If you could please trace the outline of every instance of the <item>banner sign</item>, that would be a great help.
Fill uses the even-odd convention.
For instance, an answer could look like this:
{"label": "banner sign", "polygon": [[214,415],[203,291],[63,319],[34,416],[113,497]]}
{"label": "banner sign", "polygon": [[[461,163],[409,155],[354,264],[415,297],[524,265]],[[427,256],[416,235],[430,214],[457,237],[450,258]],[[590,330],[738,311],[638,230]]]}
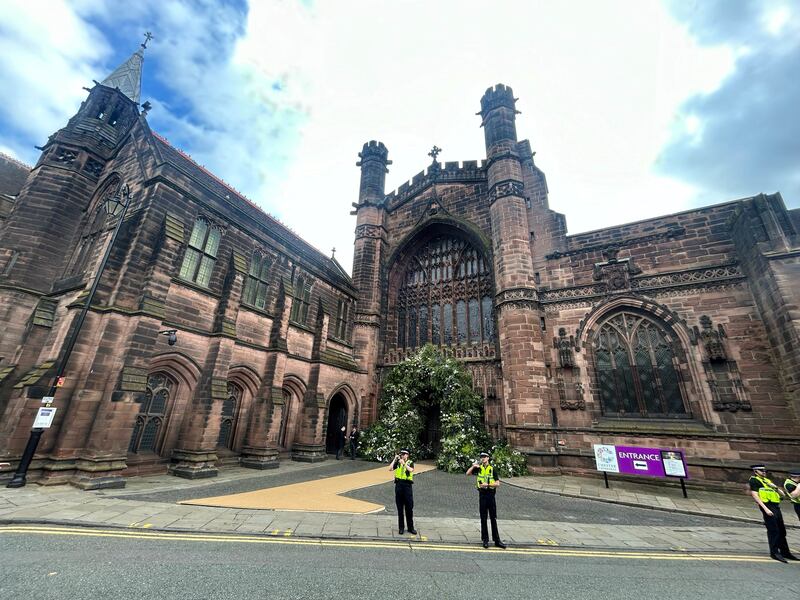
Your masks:
{"label": "banner sign", "polygon": [[597,469],[604,472],[655,477],[675,477],[688,478],[684,457],[682,450],[594,444],[594,450]]}

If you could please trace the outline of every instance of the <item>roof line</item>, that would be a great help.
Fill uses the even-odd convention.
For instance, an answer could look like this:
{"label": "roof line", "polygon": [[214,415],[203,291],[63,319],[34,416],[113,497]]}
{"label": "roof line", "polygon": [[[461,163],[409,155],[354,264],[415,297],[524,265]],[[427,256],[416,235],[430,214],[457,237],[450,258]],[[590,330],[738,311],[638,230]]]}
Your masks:
{"label": "roof line", "polygon": [[159,140],[167,145],[191,162],[203,172],[239,198],[247,203],[290,234],[294,238],[314,251],[327,261],[331,259],[320,250],[303,238],[296,232],[287,225],[274,216],[267,212],[261,207],[238,191],[232,186],[197,162],[187,153],[173,145],[162,135],[151,129],[151,133]]}
{"label": "roof line", "polygon": [[29,171],[32,170],[33,167],[19,160],[14,157],[3,152],[0,152],[0,156],[8,161],[26,169]]}

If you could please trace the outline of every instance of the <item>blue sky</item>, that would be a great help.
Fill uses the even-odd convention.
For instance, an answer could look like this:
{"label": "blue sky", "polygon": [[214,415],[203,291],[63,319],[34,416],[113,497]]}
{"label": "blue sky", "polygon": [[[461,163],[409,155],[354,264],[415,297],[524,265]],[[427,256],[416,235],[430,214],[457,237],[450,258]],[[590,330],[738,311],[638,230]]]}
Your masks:
{"label": "blue sky", "polygon": [[7,90],[0,108],[0,150],[34,164],[39,146],[75,112],[92,80],[101,80],[137,48],[147,29],[156,35],[146,51],[142,97],[154,105],[147,119],[153,128],[325,252],[335,245],[346,269],[351,263],[354,221],[348,211],[358,192],[357,154],[365,140],[378,139],[386,143],[394,163],[387,178],[387,192],[426,167],[432,144],[444,148],[440,160],[473,160],[485,157],[477,110],[482,91],[499,81],[512,86],[519,101],[518,134],[530,140],[549,182],[551,207],[566,214],[571,234],[763,192],[781,191],[789,207],[800,206],[800,77],[800,8],[789,0],[676,2],[648,0],[495,1],[490,4],[471,0],[273,0],[226,2],[167,0],[141,0],[123,5],[106,0],[3,0],[0,6],[0,89]]}

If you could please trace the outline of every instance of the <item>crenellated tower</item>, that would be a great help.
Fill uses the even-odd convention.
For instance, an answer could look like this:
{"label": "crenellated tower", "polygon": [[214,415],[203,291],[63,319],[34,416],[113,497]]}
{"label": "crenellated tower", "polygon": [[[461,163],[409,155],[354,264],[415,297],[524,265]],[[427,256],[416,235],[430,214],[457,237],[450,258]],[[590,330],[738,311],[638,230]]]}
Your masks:
{"label": "crenellated tower", "polygon": [[386,213],[384,203],[385,177],[391,162],[388,158],[388,150],[384,144],[375,140],[365,143],[359,155],[360,161],[355,165],[361,168],[359,195],[358,203],[353,203],[357,217],[354,246],[353,281],[359,293],[355,314],[353,338],[357,362],[369,373],[370,388],[362,393],[361,419],[368,423],[375,418],[377,407],[377,391],[376,369],[379,347],[379,338],[381,315],[381,276],[387,241],[385,225]]}
{"label": "crenellated tower", "polygon": [[547,388],[545,373],[542,322],[543,315],[538,299],[530,247],[523,167],[524,157],[520,155],[515,123],[516,109],[512,88],[499,84],[487,90],[481,100],[481,115],[487,155],[487,169],[492,235],[495,287],[495,305],[497,316],[503,377],[503,400],[504,426],[545,423]]}

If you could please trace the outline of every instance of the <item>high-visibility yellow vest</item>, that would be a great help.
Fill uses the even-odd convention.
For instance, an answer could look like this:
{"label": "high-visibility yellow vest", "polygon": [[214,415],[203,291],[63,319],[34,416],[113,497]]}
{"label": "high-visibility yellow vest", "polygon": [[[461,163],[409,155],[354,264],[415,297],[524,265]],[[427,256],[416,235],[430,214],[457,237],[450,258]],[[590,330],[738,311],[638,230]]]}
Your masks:
{"label": "high-visibility yellow vest", "polygon": [[[795,490],[800,484],[795,482],[792,480],[787,478],[783,485],[785,491],[786,491],[790,501],[796,504],[800,504],[800,496],[796,497],[795,498],[791,497],[791,492]],[[790,491],[790,487],[792,488]]]}
{"label": "high-visibility yellow vest", "polygon": [[[394,471],[395,480],[413,482],[413,473],[406,470],[406,466],[401,464],[398,464]],[[411,461],[407,461],[406,464],[408,466],[413,468],[413,464]]]}
{"label": "high-visibility yellow vest", "polygon": [[492,484],[496,481],[493,470],[493,466],[489,464],[490,465],[480,465],[476,480],[476,488],[481,489],[481,484]]}
{"label": "high-visibility yellow vest", "polygon": [[769,503],[780,503],[781,499],[780,495],[774,487],[774,485],[768,478],[755,475],[750,479],[756,479],[761,485],[757,493],[762,502]]}

